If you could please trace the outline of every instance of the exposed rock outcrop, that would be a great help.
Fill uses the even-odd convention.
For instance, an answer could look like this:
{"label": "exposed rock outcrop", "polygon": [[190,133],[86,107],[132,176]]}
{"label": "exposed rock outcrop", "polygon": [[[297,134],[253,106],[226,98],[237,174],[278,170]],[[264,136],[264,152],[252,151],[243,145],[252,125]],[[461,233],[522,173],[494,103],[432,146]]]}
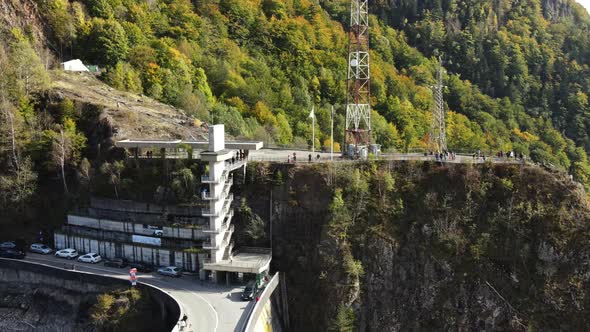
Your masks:
{"label": "exposed rock outcrop", "polygon": [[[590,209],[585,192],[565,175],[530,166],[502,165],[440,165],[433,163],[388,162],[325,167],[284,165],[251,165],[249,182],[241,189],[249,205],[264,219],[273,221],[273,268],[287,273],[290,320],[293,331],[359,330],[364,331],[461,331],[584,330],[590,323]],[[341,188],[344,204],[339,213],[353,217],[348,219],[335,214],[333,197],[337,188]],[[354,262],[361,263],[363,271],[359,293],[350,272]],[[364,206],[358,207],[358,192],[366,189]],[[393,187],[384,190],[387,174],[391,174]]]}

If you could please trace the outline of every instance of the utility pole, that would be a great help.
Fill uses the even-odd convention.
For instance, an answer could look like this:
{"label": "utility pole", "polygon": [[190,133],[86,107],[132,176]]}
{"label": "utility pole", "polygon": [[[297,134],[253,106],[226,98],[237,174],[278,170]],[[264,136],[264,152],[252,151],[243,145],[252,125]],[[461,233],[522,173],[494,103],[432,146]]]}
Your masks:
{"label": "utility pole", "polygon": [[330,160],[333,161],[334,143],[333,131],[334,123],[334,115],[335,115],[334,111],[334,107],[332,104],[331,111],[331,145],[330,156]]}
{"label": "utility pole", "polygon": [[430,146],[438,153],[442,153],[447,150],[446,135],[445,112],[444,106],[443,91],[444,88],[442,74],[443,71],[442,66],[442,59],[439,55],[439,65],[437,73],[437,81],[436,85],[432,87],[434,100],[433,117],[433,121],[431,126],[430,141]]}
{"label": "utility pole", "polygon": [[349,36],[349,47],[346,104],[345,149],[349,155],[348,145],[353,144],[356,149],[355,154],[359,152],[360,146],[369,146],[371,139],[371,126],[370,87],[369,34],[369,19],[368,0],[351,0],[351,14]]}

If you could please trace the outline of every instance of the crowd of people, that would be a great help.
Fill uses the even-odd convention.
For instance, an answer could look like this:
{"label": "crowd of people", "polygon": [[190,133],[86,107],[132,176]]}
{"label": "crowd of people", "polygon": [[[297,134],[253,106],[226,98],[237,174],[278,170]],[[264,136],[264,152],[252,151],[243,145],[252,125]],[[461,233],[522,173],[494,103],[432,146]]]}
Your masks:
{"label": "crowd of people", "polygon": [[526,155],[521,152],[519,153],[518,154],[513,151],[508,151],[506,152],[500,151],[497,153],[497,157],[500,158],[513,159],[517,160],[521,160],[525,161],[526,159]]}
{"label": "crowd of people", "polygon": [[247,160],[248,156],[248,150],[237,150],[233,156],[232,157],[230,163],[233,165],[235,162],[243,160]]}
{"label": "crowd of people", "polygon": [[[293,155],[289,154],[287,158],[287,163],[296,163],[297,161],[297,157],[296,152],[293,152]],[[312,154],[309,154],[308,157],[308,162],[312,162],[313,161],[313,157]],[[315,159],[318,161],[320,160],[320,154],[317,154]]]}
{"label": "crowd of people", "polygon": [[[429,156],[429,155],[433,157],[435,161],[452,161],[456,160],[456,153],[452,151],[446,151],[441,152],[424,152],[425,157]],[[507,160],[511,159],[516,160],[526,161],[526,155],[522,153],[516,153],[513,151],[506,151],[508,152],[499,151],[496,155],[496,159]],[[486,156],[480,149],[471,155],[473,160],[481,160],[486,161]]]}
{"label": "crowd of people", "polygon": [[[451,151],[446,151],[439,153],[435,153],[431,151],[430,150],[430,155],[434,157],[436,161],[445,161],[449,160],[450,161],[454,161],[456,158],[456,153]],[[429,154],[425,152],[423,156],[427,156]]]}

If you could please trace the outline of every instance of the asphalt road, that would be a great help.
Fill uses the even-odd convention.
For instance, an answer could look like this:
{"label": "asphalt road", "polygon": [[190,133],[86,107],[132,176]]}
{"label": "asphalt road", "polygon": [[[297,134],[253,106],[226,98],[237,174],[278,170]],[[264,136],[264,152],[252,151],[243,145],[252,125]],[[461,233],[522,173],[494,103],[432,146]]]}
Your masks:
{"label": "asphalt road", "polygon": [[[184,275],[180,278],[172,278],[159,275],[155,273],[148,274],[138,273],[138,282],[155,286],[167,292],[179,302],[188,318],[186,328],[181,331],[206,332],[240,332],[247,320],[247,314],[255,303],[241,301],[240,297],[242,289],[240,286],[228,286],[199,281],[195,275]],[[95,264],[81,263],[74,260],[70,261],[50,255],[44,255],[32,253],[28,253],[25,260],[61,268],[67,265],[70,270],[71,264],[75,264],[76,270],[80,271],[129,280],[128,269],[124,268],[120,269],[116,268],[104,267],[102,263]]]}

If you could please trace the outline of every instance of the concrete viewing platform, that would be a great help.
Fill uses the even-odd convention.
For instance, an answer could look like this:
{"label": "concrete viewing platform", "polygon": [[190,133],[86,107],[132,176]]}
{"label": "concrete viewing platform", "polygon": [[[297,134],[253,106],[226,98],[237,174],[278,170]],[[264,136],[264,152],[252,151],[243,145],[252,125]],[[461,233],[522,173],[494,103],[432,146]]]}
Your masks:
{"label": "concrete viewing platform", "polygon": [[[189,146],[195,150],[207,150],[209,146],[209,141],[179,140],[142,140],[125,139],[116,142],[116,146],[124,148],[159,148],[172,149],[181,148],[183,144]],[[263,142],[257,141],[225,141],[225,149],[232,150],[260,150],[263,146]]]}
{"label": "concrete viewing platform", "polygon": [[270,249],[262,248],[243,248],[239,251],[234,253],[230,259],[221,260],[215,263],[205,263],[204,266],[205,270],[245,273],[261,273],[268,270],[272,256],[271,255]]}
{"label": "concrete viewing platform", "polygon": [[208,164],[207,173],[201,175],[201,184],[208,186],[208,190],[202,191],[202,198],[208,204],[200,210],[200,216],[208,218],[208,227],[204,227],[200,233],[202,240],[201,247],[209,252],[207,258],[198,259],[204,264],[198,268],[202,274],[210,271],[210,277],[218,281],[224,278],[229,282],[232,273],[246,273],[261,274],[268,271],[272,257],[270,249],[256,248],[243,248],[238,251],[234,251],[234,243],[231,239],[235,228],[231,223],[233,215],[232,204],[234,197],[230,190],[234,183],[232,172],[242,169],[245,175],[249,153],[262,149],[264,142],[242,141],[225,141],[225,130],[224,125],[214,125],[209,127],[208,141],[184,140],[139,140],[127,139],[116,142],[116,146],[126,150],[128,158],[151,158],[174,159],[187,158],[198,159]]}

